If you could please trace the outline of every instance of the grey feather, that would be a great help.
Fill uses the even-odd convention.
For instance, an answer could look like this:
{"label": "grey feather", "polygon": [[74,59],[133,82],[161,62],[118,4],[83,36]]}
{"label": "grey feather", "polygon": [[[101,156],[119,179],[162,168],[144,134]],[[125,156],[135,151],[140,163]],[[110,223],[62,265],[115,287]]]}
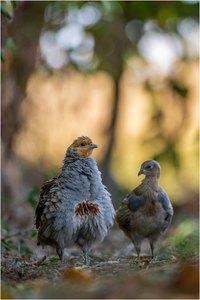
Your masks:
{"label": "grey feather", "polygon": [[[42,189],[40,201],[36,210],[36,224],[38,224],[38,242],[43,245],[50,245],[55,246],[58,252],[62,253],[61,249],[74,245],[79,245],[85,252],[85,248],[89,250],[95,243],[102,241],[107,234],[109,229],[113,224],[115,212],[111,200],[110,195],[102,183],[101,175],[97,167],[96,161],[93,158],[65,157],[64,164],[62,169],[60,175],[46,183]],[[98,207],[99,213],[97,214],[80,216],[75,214],[78,205],[87,201],[93,205],[93,207]]]}
{"label": "grey feather", "polygon": [[167,194],[167,193],[162,190],[161,189],[160,193],[158,193],[157,199],[162,205],[165,211],[172,214],[173,216],[173,208],[171,204],[170,200]]}
{"label": "grey feather", "polygon": [[129,196],[128,199],[129,203],[128,205],[129,209],[133,212],[136,212],[138,209],[139,208],[145,205],[146,201],[146,199],[145,198],[141,196],[137,196],[134,194],[133,194]]}

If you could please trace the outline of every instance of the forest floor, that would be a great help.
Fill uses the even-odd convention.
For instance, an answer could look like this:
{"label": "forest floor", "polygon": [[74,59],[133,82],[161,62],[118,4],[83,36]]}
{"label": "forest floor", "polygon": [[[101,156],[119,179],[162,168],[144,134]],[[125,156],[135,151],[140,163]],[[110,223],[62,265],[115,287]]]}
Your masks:
{"label": "forest floor", "polygon": [[[118,228],[113,228],[105,240],[94,250],[90,254],[91,265],[87,266],[83,264],[81,253],[78,248],[67,249],[63,262],[59,261],[53,249],[42,249],[36,246],[36,238],[34,229],[30,229],[23,233],[14,235],[9,235],[2,239],[2,260],[1,264],[2,278],[2,295],[1,299],[57,299],[88,298],[92,299],[99,298],[134,298],[139,299],[143,298],[188,299],[198,299],[198,251],[194,250],[190,247],[194,242],[191,235],[187,245],[187,238],[185,241],[184,251],[179,251],[179,246],[176,241],[176,248],[171,236],[177,234],[173,230],[160,244],[157,250],[157,254],[154,259],[148,258],[149,251],[147,243],[144,242],[140,260],[136,256],[133,247],[128,240]],[[43,261],[45,254],[47,258]]]}

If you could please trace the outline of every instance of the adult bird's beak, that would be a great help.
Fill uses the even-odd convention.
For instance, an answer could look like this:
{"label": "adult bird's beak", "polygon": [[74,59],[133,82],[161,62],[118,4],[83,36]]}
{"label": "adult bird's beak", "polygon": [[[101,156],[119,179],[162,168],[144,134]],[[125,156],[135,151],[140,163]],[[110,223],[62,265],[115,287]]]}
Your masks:
{"label": "adult bird's beak", "polygon": [[139,173],[138,171],[138,176],[142,175],[140,174],[145,174],[143,169],[140,169]]}
{"label": "adult bird's beak", "polygon": [[90,146],[92,149],[97,148],[99,147],[95,144],[93,142]]}

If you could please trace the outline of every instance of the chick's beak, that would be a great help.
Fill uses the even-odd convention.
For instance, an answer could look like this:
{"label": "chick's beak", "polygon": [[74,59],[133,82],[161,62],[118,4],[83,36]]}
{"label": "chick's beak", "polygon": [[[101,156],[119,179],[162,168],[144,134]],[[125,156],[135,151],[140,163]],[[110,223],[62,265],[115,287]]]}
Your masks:
{"label": "chick's beak", "polygon": [[140,174],[145,174],[143,169],[140,169],[139,173],[138,171],[138,176],[142,175]]}
{"label": "chick's beak", "polygon": [[95,144],[93,142],[90,146],[92,149],[97,148],[99,147]]}

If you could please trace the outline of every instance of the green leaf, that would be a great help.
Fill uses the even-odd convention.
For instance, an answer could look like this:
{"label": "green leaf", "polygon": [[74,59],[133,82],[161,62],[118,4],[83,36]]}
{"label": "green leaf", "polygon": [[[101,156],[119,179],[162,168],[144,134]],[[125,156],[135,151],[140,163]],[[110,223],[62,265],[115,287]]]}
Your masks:
{"label": "green leaf", "polygon": [[9,49],[13,52],[16,52],[16,46],[12,38],[10,37],[8,37],[6,41],[6,45],[8,49]]}
{"label": "green leaf", "polygon": [[35,230],[34,230],[31,235],[31,237],[35,237],[37,235],[37,231]]}
{"label": "green leaf", "polygon": [[52,264],[56,264],[59,260],[57,257],[53,256],[51,257],[49,258],[51,259],[49,259]]}
{"label": "green leaf", "polygon": [[12,19],[12,15],[1,5],[1,14],[5,16],[6,17],[11,20]]}
{"label": "green leaf", "polygon": [[3,61],[4,63],[5,59],[5,53],[3,49],[1,49],[1,61]]}
{"label": "green leaf", "polygon": [[4,239],[0,242],[2,242],[2,244],[7,251],[9,251],[13,249],[17,249],[16,248],[13,244],[12,240],[4,240]]}
{"label": "green leaf", "polygon": [[25,255],[31,255],[33,252],[26,244],[24,240],[22,238],[20,241],[19,239],[18,246],[18,250],[20,254]]}
{"label": "green leaf", "polygon": [[14,10],[17,6],[17,1],[13,0],[11,2],[11,3]]}
{"label": "green leaf", "polygon": [[9,223],[5,223],[3,220],[2,225],[2,230],[6,232],[7,234],[11,232],[11,227]]}

